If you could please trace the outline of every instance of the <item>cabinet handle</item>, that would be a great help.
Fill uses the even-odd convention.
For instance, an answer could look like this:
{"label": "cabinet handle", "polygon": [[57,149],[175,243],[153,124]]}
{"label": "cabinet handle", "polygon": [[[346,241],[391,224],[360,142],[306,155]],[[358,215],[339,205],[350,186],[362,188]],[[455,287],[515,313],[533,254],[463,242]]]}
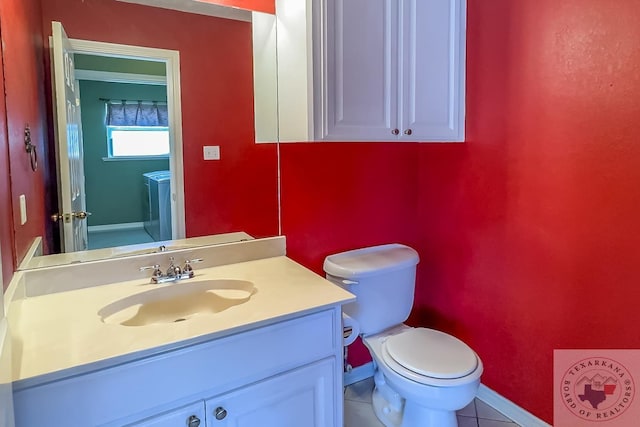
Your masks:
{"label": "cabinet handle", "polygon": [[189,417],[187,421],[187,426],[190,427],[199,427],[201,422],[199,418],[197,416],[193,415]]}
{"label": "cabinet handle", "polygon": [[406,129],[404,132],[405,135],[412,135],[412,129]]}
{"label": "cabinet handle", "polygon": [[225,418],[227,414],[227,412],[223,407],[219,407],[215,409],[214,413],[215,417],[217,420],[221,420]]}
{"label": "cabinet handle", "polygon": [[395,128],[397,129],[394,129],[390,132],[394,135],[398,135],[400,133],[399,129]]}

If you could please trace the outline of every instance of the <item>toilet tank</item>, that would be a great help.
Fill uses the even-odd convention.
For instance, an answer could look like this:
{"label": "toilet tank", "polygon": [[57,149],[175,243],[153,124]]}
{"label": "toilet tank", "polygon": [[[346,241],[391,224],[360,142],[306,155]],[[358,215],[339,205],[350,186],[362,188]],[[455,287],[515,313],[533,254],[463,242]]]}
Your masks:
{"label": "toilet tank", "polygon": [[388,244],[343,252],[328,256],[324,262],[324,270],[328,280],[356,295],[356,301],[343,306],[343,312],[358,322],[362,335],[371,335],[404,322],[408,317],[413,304],[415,286],[416,266],[419,261],[418,253],[410,247],[399,244]]}

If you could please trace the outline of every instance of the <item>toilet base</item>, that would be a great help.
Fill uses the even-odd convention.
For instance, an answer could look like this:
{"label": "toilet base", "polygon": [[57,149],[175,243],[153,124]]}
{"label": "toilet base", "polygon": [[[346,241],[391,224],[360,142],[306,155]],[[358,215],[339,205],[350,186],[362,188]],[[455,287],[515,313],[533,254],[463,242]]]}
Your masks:
{"label": "toilet base", "polygon": [[388,385],[384,376],[380,370],[377,368],[374,376],[375,386],[372,395],[372,405],[377,418],[386,427],[458,427],[456,412],[429,408],[403,398],[392,388]]}
{"label": "toilet base", "polygon": [[404,399],[400,398],[400,396],[396,394],[397,399],[393,399],[390,401],[385,398],[379,388],[375,387],[372,394],[372,405],[376,416],[381,423],[386,427],[401,427],[404,404]]}

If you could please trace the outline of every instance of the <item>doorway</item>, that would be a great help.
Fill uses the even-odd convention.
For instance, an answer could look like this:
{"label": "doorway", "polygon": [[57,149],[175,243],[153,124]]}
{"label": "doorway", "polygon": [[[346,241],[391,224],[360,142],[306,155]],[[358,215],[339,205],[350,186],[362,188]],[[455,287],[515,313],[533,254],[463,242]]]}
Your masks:
{"label": "doorway", "polygon": [[[93,249],[184,238],[185,234],[184,205],[184,194],[179,65],[179,54],[175,51],[73,39],[69,40],[76,64],[75,77],[79,81],[83,121],[84,123],[84,98],[89,97],[91,104],[101,103],[103,118],[108,112],[110,103],[143,105],[147,108],[159,104],[165,105],[167,123],[166,127],[169,149],[168,156],[144,159],[114,159],[111,143],[112,139],[101,136],[91,140],[91,144],[98,145],[103,149],[108,148],[107,153],[99,161],[112,165],[109,169],[114,170],[115,163],[128,164],[143,161],[150,170],[139,174],[134,178],[129,177],[131,187],[142,188],[150,183],[145,176],[145,172],[165,172],[169,178],[164,184],[164,202],[169,211],[165,218],[169,216],[168,231],[151,236],[146,226],[154,220],[148,216],[133,221],[119,218],[114,213],[112,220],[105,221],[104,216],[96,212],[96,220],[92,222],[92,216],[88,217],[89,223],[89,249]],[[112,197],[116,212],[121,213],[137,206],[148,213],[150,209],[149,191],[136,191],[136,199],[133,203],[122,197]],[[143,65],[143,69],[162,69],[163,73],[153,72],[128,72],[120,67],[127,63]],[[97,88],[104,91],[108,86],[111,94],[95,97]],[[87,67],[86,63],[102,63],[102,66]],[[87,209],[92,210],[91,195]],[[85,133],[86,138],[95,138]],[[136,234],[140,236],[139,241],[135,239]],[[156,208],[156,223],[158,213]]]}
{"label": "doorway", "polygon": [[163,63],[92,55],[74,54],[75,76],[79,81],[79,89],[82,123],[86,208],[92,214],[88,218],[88,250],[168,240],[172,239],[170,196],[171,173],[169,168],[170,150],[167,114],[166,69]]}

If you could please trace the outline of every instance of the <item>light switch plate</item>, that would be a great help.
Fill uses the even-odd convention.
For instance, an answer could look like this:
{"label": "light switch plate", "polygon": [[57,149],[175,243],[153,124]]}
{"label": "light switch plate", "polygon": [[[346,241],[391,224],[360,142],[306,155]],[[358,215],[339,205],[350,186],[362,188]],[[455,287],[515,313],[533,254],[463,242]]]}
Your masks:
{"label": "light switch plate", "polygon": [[203,149],[204,156],[204,160],[219,160],[220,158],[220,147],[218,146],[204,146]]}
{"label": "light switch plate", "polygon": [[21,225],[23,225],[27,222],[26,197],[24,194],[19,196],[20,215],[21,221]]}

